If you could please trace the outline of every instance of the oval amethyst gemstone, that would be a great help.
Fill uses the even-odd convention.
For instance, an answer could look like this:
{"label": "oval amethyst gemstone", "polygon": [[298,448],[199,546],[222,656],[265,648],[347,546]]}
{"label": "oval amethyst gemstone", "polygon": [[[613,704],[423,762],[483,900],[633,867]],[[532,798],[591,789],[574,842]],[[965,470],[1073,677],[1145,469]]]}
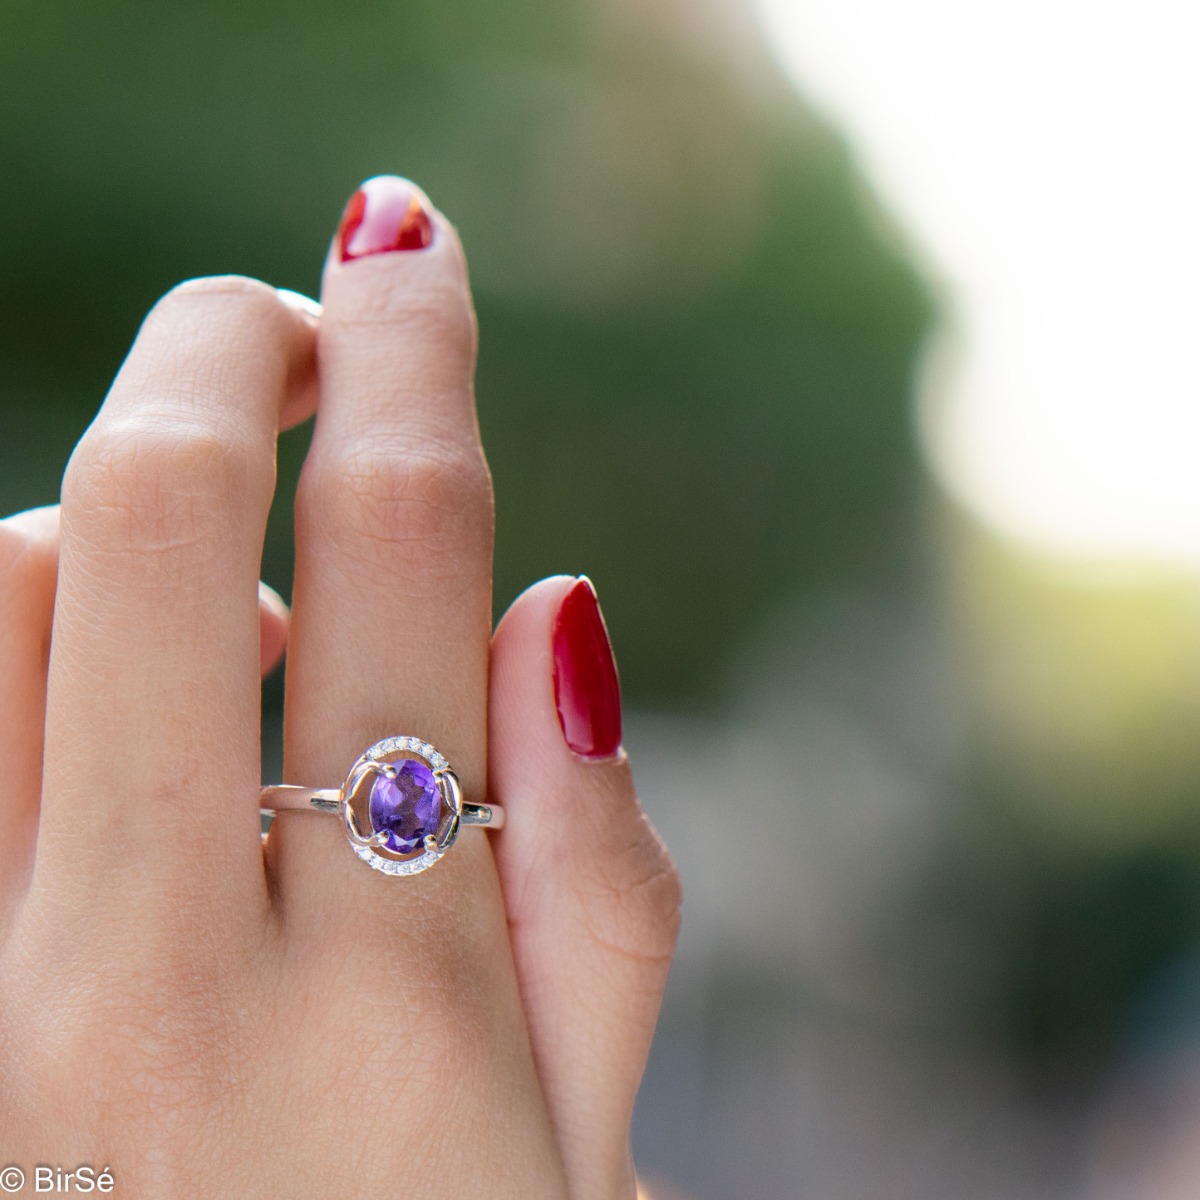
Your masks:
{"label": "oval amethyst gemstone", "polygon": [[392,764],[398,772],[393,780],[379,774],[371,788],[369,807],[370,820],[374,833],[388,832],[387,848],[397,853],[406,854],[422,849],[425,836],[436,834],[441,815],[441,791],[431,769],[423,762],[413,759],[402,759]]}

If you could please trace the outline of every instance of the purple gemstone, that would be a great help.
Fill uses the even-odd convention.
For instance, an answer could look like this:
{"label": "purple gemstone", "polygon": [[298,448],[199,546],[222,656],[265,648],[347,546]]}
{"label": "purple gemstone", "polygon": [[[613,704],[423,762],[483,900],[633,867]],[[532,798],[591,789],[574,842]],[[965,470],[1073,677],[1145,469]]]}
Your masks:
{"label": "purple gemstone", "polygon": [[414,759],[402,759],[392,764],[398,770],[394,780],[378,774],[370,792],[369,814],[373,831],[388,833],[387,848],[397,853],[406,854],[422,849],[425,836],[436,834],[441,815],[441,792],[431,769],[424,763]]}

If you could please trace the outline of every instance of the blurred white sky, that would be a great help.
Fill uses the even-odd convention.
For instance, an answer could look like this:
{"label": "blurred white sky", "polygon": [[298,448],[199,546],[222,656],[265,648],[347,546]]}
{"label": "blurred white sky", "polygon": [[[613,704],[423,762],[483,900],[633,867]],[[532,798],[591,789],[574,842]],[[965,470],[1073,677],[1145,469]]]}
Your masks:
{"label": "blurred white sky", "polygon": [[937,475],[968,508],[994,528],[1043,550],[1075,557],[1162,562],[1200,570],[1200,232],[1200,6],[1189,0],[1143,0],[1135,5],[1076,0],[905,0],[754,0],[770,43],[803,92],[845,130],[875,188],[923,253],[952,301],[953,332],[933,355],[924,400],[922,434]]}

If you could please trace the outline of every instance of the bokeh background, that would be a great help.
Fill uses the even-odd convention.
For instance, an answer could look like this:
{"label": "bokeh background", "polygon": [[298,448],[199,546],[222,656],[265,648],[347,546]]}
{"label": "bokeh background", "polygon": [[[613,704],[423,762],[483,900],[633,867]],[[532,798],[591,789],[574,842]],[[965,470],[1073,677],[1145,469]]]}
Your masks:
{"label": "bokeh background", "polygon": [[[340,208],[361,177],[390,170],[416,178],[459,226],[471,260],[482,334],[478,400],[498,497],[497,612],[541,574],[585,570],[596,580],[621,662],[631,751],[646,805],[679,859],[687,894],[683,940],[636,1120],[636,1154],[656,1197],[849,1200],[1200,1197],[1200,505],[1195,489],[1195,318],[1194,150],[1179,133],[1190,45],[1184,5],[1108,6],[804,0],[278,0],[193,2],[4,0],[0,19],[0,510],[54,501],[62,469],[150,304],[179,278],[235,270],[311,294]],[[287,595],[293,558],[288,508],[308,434],[286,434],[263,577]],[[264,686],[267,755],[278,755],[279,679]]]}

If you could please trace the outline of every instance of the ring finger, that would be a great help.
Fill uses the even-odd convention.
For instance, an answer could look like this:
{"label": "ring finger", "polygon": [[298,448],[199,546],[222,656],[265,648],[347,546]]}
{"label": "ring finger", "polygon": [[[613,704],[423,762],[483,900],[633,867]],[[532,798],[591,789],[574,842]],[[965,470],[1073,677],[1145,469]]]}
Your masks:
{"label": "ring finger", "polygon": [[[477,432],[473,396],[475,326],[462,251],[454,231],[412,185],[389,176],[368,181],[352,201],[326,268],[319,345],[321,408],[297,500],[297,563],[287,685],[285,759],[290,783],[339,786],[349,766],[368,745],[388,734],[413,734],[439,748],[459,774],[469,799],[480,797],[485,777],[487,668],[491,610],[492,511],[490,481]],[[447,887],[486,891],[499,914],[499,895],[484,838],[471,834],[432,874],[398,882],[364,868],[350,852],[336,820],[288,814],[278,820],[268,846],[286,914],[310,934],[323,928],[340,939],[346,905],[413,907],[411,893],[441,894]],[[419,904],[405,926],[415,932]]]}
{"label": "ring finger", "polygon": [[[367,182],[351,202],[325,271],[318,349],[320,402],[317,425],[296,502],[296,575],[285,706],[285,768],[289,784],[336,788],[362,750],[388,734],[412,735],[436,747],[458,773],[468,802],[484,799],[491,598],[492,496],[473,406],[475,326],[462,249],[452,228],[407,181],[386,177]],[[448,1130],[470,1129],[485,1112],[489,1137],[454,1142],[454,1183],[436,1194],[553,1195],[558,1152],[532,1054],[509,941],[506,915],[487,833],[468,829],[434,869],[398,878],[370,869],[355,857],[336,819],[326,815],[284,812],[272,828],[267,848],[290,967],[284,990],[321,999],[302,1009],[310,1037],[323,1051],[308,1063],[312,1103],[319,1107],[351,1063],[368,1092],[372,1077],[387,1097],[389,1127],[403,1130],[435,1122]],[[421,1080],[419,1088],[396,1088],[397,1074]]]}

